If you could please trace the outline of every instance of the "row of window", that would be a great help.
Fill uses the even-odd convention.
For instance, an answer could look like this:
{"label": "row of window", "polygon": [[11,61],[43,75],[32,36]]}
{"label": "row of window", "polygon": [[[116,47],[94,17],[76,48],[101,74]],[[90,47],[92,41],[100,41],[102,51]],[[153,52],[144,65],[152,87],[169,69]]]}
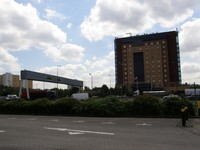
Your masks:
{"label": "row of window", "polygon": [[[156,41],[158,42],[145,43],[145,46],[151,45],[155,45],[164,44],[167,42],[163,41],[162,42]],[[128,47],[132,47],[131,43],[130,45],[129,43]],[[123,48],[127,48],[126,44],[125,46],[124,44]]]}

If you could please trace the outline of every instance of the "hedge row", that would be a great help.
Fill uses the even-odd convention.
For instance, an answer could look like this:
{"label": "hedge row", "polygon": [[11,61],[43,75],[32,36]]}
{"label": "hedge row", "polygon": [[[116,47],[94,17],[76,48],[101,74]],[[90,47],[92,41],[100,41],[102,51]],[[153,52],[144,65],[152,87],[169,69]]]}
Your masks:
{"label": "hedge row", "polygon": [[194,108],[192,104],[188,102],[187,103],[183,100],[176,98],[172,98],[164,101],[152,96],[140,96],[134,99],[120,99],[116,97],[109,97],[101,99],[91,99],[84,101],[80,101],[73,99],[68,98],[64,98],[57,100],[53,101],[46,99],[40,99],[32,101],[28,100],[3,101],[0,101],[0,113],[13,114],[30,114],[53,115],[60,115],[81,116],[87,116],[116,117],[120,117],[124,116],[128,117],[132,116],[139,117],[165,117],[180,116],[180,109],[182,105],[186,104],[189,108],[189,114],[194,116]]}

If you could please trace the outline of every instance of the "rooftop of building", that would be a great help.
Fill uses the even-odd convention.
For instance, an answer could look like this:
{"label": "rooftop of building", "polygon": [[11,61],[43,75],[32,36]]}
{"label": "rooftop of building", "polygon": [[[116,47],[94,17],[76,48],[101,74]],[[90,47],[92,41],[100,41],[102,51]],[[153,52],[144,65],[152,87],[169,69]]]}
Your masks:
{"label": "rooftop of building", "polygon": [[177,29],[176,31],[160,32],[161,33],[156,32],[148,34],[148,33],[141,34],[141,35],[138,34],[134,36],[133,37],[131,33],[126,33],[129,34],[130,34],[130,36],[124,37],[119,37],[121,38],[116,37],[115,40],[121,40],[124,44],[127,43],[132,43],[134,41],[149,41],[153,40],[166,39],[167,37],[167,35],[175,33],[179,34],[178,33]]}

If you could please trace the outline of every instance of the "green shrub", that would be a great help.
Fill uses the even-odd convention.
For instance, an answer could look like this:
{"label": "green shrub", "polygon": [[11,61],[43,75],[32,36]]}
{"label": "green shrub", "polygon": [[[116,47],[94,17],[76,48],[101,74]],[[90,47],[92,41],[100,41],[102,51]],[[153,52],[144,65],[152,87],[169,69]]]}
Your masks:
{"label": "green shrub", "polygon": [[32,100],[22,100],[4,101],[0,101],[0,113],[15,114],[43,114],[48,115],[52,114],[71,115],[88,116],[92,116],[99,117],[97,116],[106,117],[117,117],[124,116],[128,117],[132,116],[139,117],[148,117],[163,116],[165,117],[180,116],[180,109],[183,104],[187,104],[189,112],[189,115],[194,115],[194,106],[192,103],[176,98],[171,98],[160,102],[158,98],[150,96],[139,96],[133,100],[134,99],[120,99],[112,95],[111,97],[92,99],[81,101],[69,98],[64,98],[53,101],[46,99],[39,99],[31,101]]}
{"label": "green shrub", "polygon": [[3,113],[14,114],[12,113],[19,114],[20,114],[24,112],[24,107],[26,110],[26,106],[24,106],[24,102],[25,103],[27,102],[24,100],[16,100],[12,101],[1,101],[0,104],[0,112]]}
{"label": "green shrub", "polygon": [[101,99],[92,99],[85,101],[82,102],[83,107],[82,112],[84,115],[91,116],[99,116],[103,117],[107,116],[111,117],[116,116],[125,116],[129,115],[129,111],[128,106],[129,108],[130,101],[123,100],[119,100],[118,98],[111,96],[113,97],[108,97]]}
{"label": "green shrub", "polygon": [[81,107],[80,101],[70,98],[64,98],[60,99],[54,102],[51,107],[51,112],[54,114],[65,114],[76,115],[80,113]]}
{"label": "green shrub", "polygon": [[160,114],[160,106],[161,106],[158,98],[150,96],[138,96],[138,98],[137,96],[133,102],[133,105],[132,106],[133,110],[132,111],[134,116],[159,116]]}
{"label": "green shrub", "polygon": [[188,107],[188,109],[189,115],[193,115],[195,114],[194,111],[194,107],[192,103],[188,101],[185,101],[185,100],[174,97],[173,97],[171,98],[170,98],[166,100],[165,99],[162,103],[162,115],[167,116],[179,116],[181,115],[181,111],[180,110],[183,105],[187,105]]}
{"label": "green shrub", "polygon": [[49,114],[50,112],[51,101],[47,100],[49,99],[44,98],[43,99],[39,99],[31,101],[29,101],[26,103],[24,103],[23,109],[26,113],[41,114]]}

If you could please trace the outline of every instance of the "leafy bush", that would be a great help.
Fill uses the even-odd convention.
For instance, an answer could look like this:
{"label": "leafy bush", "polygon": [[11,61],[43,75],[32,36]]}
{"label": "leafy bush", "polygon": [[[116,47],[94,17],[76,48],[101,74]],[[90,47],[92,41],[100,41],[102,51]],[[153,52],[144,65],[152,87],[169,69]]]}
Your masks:
{"label": "leafy bush", "polygon": [[76,115],[80,113],[81,107],[80,101],[70,98],[66,98],[68,97],[64,98],[63,98],[56,101],[52,104],[51,108],[51,112],[54,114],[63,114]]}
{"label": "leafy bush", "polygon": [[43,99],[39,99],[31,101],[30,101],[27,103],[25,103],[26,111],[28,111],[28,113],[45,114],[49,114],[50,112],[51,101],[47,100],[49,99],[44,98]]}
{"label": "leafy bush", "polygon": [[160,114],[160,106],[161,106],[158,98],[150,96],[138,96],[133,102],[133,115],[136,116],[159,116]]}
{"label": "leafy bush", "polygon": [[124,103],[126,102],[120,100],[115,97],[106,97],[108,98],[98,99],[93,99],[85,101],[82,102],[83,108],[82,112],[83,112],[84,115],[95,116],[123,116],[128,114],[127,111],[126,107],[128,103]]}
{"label": "leafy bush", "polygon": [[185,101],[185,100],[174,97],[167,99],[162,102],[162,114],[165,116],[179,116],[181,115],[181,111],[180,111],[182,106],[184,105],[188,106],[189,114],[189,115],[193,115],[195,114],[194,112],[194,108],[193,104],[188,101]]}
{"label": "leafy bush", "polygon": [[5,113],[12,114],[12,113],[19,114],[26,112],[25,109],[27,109],[27,105],[25,104],[28,103],[24,100],[17,100],[13,101],[1,101],[0,104],[0,111],[1,113]]}
{"label": "leafy bush", "polygon": [[94,117],[100,116],[105,117],[107,116],[112,117],[129,116],[144,117],[165,116],[163,117],[172,116],[180,116],[180,109],[183,104],[186,104],[188,107],[190,115],[194,115],[194,106],[192,103],[181,100],[177,98],[171,98],[160,102],[158,98],[150,96],[139,96],[133,100],[134,99],[120,99],[114,96],[102,98],[95,99],[91,99],[84,101],[79,101],[74,99],[68,98],[64,98],[53,101],[46,99],[38,99],[32,101],[28,100],[0,101],[0,113],[15,114],[43,114],[48,115],[53,114],[68,115],[91,116],[96,116]]}

